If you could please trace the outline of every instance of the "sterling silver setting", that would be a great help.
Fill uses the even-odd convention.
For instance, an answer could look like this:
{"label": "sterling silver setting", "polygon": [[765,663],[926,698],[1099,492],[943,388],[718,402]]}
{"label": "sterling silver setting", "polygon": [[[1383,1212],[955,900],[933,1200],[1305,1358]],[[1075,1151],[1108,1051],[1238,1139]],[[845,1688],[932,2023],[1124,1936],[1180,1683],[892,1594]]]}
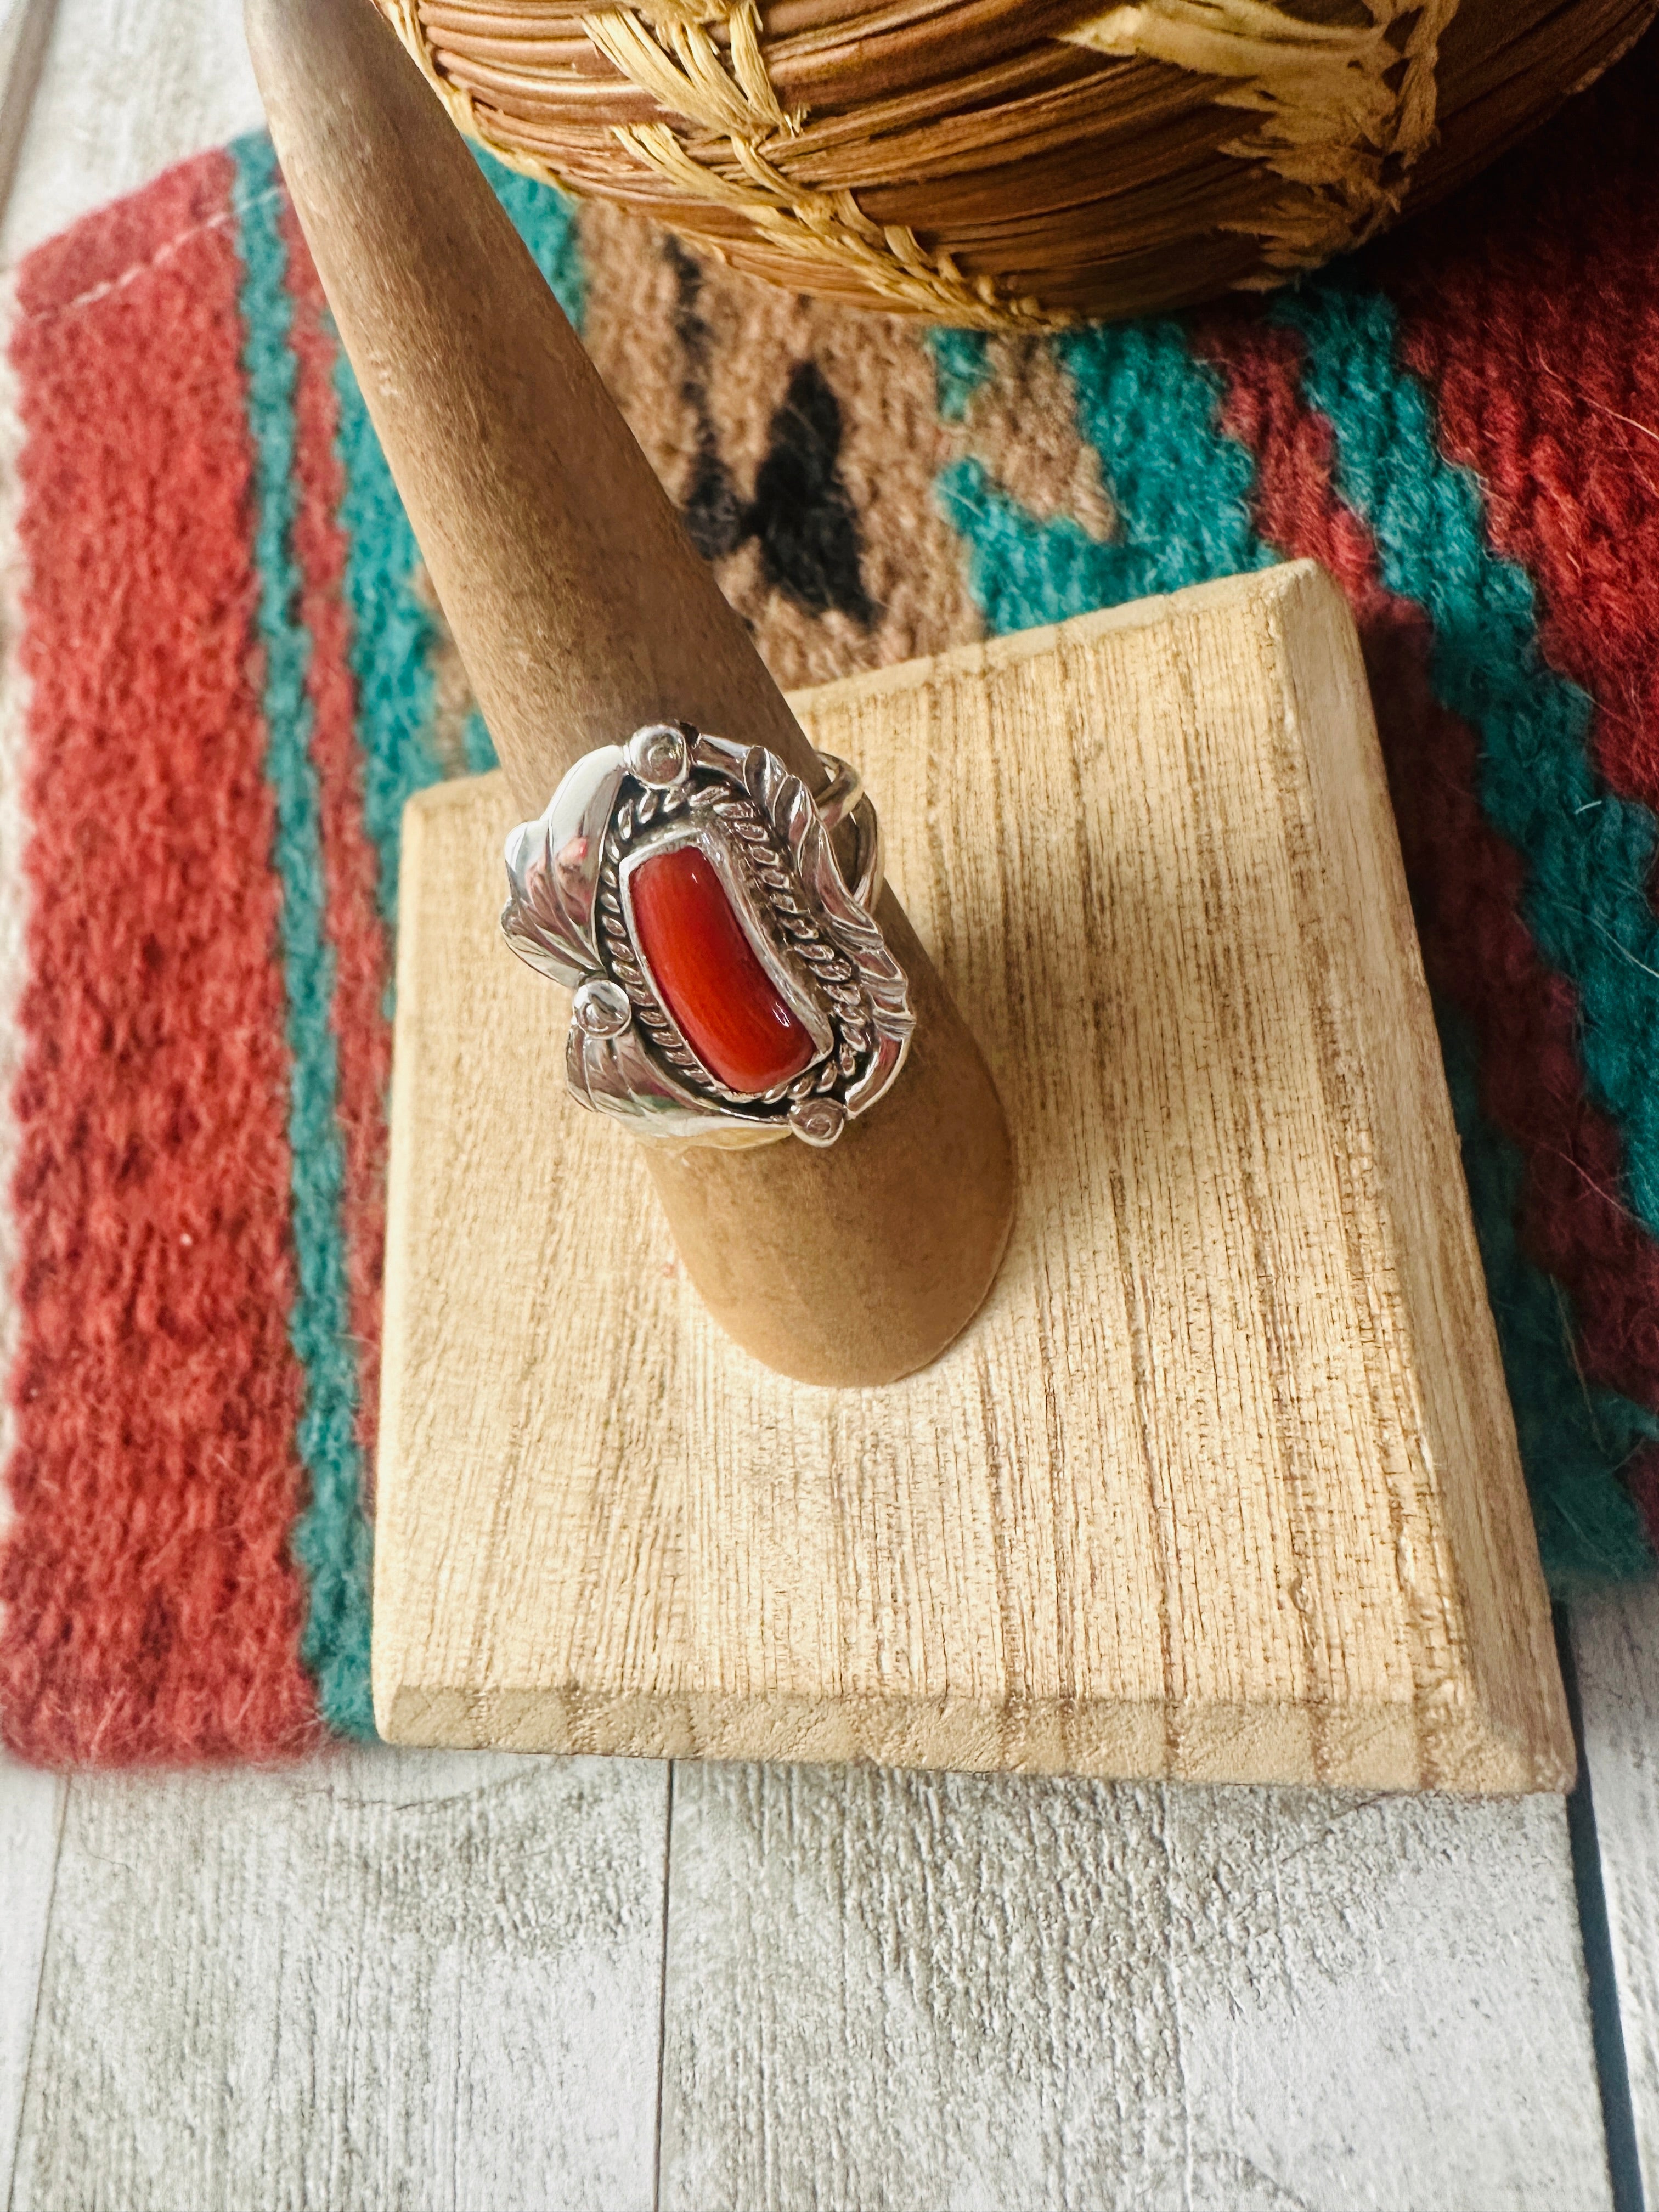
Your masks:
{"label": "sterling silver setting", "polygon": [[[816,1147],[828,1145],[890,1089],[904,1062],[914,1026],[907,981],[872,915],[882,883],[879,830],[873,805],[848,764],[820,754],[829,781],[815,798],[774,752],[706,734],[684,723],[657,723],[586,756],[567,774],[543,815],[509,834],[505,855],[511,893],[501,920],[508,945],[532,967],[574,994],[565,1054],[568,1089],[580,1103],[617,1117],[642,1137],[675,1143],[759,1144],[793,1133]],[[632,889],[645,861],[690,844],[707,859],[763,974],[810,1040],[811,1058],[798,1075],[760,1094],[732,1088],[706,1066],[671,1012],[641,945]],[[831,840],[844,821],[854,848],[848,881]]]}

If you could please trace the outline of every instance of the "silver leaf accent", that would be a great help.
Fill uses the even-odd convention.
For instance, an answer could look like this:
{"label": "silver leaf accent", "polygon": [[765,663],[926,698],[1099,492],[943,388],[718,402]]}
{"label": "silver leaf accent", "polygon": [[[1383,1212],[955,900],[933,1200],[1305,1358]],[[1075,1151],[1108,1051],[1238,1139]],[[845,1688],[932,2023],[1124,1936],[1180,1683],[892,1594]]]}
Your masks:
{"label": "silver leaf accent", "polygon": [[510,896],[501,915],[501,927],[508,945],[529,966],[571,990],[602,966],[592,925],[605,831],[625,770],[621,748],[605,746],[582,757],[564,777],[541,817],[514,828],[504,849]]}

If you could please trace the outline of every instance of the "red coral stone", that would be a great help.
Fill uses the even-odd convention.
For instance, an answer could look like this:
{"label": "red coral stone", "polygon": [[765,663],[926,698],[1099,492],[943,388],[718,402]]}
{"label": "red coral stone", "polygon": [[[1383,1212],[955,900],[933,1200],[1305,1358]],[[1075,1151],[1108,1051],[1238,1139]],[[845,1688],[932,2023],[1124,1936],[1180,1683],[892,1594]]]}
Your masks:
{"label": "red coral stone", "polygon": [[756,955],[713,863],[696,846],[689,844],[643,860],[629,878],[634,924],[638,945],[665,1007],[706,1068],[732,1090],[746,1094],[760,1094],[800,1074],[814,1058],[813,1038],[781,995]]}

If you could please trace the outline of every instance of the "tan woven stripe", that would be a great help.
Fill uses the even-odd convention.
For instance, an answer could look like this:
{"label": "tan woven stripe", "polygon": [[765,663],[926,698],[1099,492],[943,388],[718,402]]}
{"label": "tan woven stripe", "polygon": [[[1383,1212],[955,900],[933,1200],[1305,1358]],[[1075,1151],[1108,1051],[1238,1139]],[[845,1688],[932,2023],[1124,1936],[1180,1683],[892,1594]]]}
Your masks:
{"label": "tan woven stripe", "polygon": [[[795,368],[810,360],[823,373],[842,408],[837,471],[857,516],[860,579],[876,612],[867,630],[837,611],[810,612],[763,574],[759,546],[752,538],[716,562],[716,580],[746,622],[765,662],[783,686],[806,684],[945,649],[983,634],[959,540],[933,496],[939,473],[963,451],[983,451],[989,467],[1002,463],[972,436],[970,425],[942,425],[937,413],[935,368],[918,324],[804,296],[731,270],[702,245],[683,246],[674,258],[701,270],[696,310],[708,351],[695,366],[686,349],[663,231],[627,210],[596,199],[583,203],[579,217],[586,287],[583,343],[677,507],[684,505],[701,456],[696,414],[689,397],[689,375],[702,379],[717,453],[738,500],[750,502]],[[1046,424],[1023,446],[1046,446],[1055,426]],[[1056,480],[1053,504],[1065,506],[1068,494]],[[1075,469],[1069,448],[1054,473]]]}

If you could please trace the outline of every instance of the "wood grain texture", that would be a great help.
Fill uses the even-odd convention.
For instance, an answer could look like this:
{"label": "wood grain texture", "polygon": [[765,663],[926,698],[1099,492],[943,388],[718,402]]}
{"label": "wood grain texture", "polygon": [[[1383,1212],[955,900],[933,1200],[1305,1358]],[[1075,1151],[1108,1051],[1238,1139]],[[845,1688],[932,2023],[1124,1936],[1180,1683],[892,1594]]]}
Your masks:
{"label": "wood grain texture", "polygon": [[661,2212],[743,2207],[790,2212],[916,2207],[971,2212],[1585,2212],[1610,2204],[1559,1802],[1466,1802],[830,1770],[678,1765],[674,1778]]}
{"label": "wood grain texture", "polygon": [[1544,1594],[1352,624],[1328,580],[1308,565],[1266,573],[801,696],[793,703],[817,743],[860,763],[890,824],[890,868],[955,997],[974,1007],[1017,1135],[1021,1197],[1013,1243],[991,1300],[946,1357],[900,1386],[855,1394],[792,1389],[737,1353],[690,1295],[628,1142],[562,1098],[555,1000],[494,942],[505,793],[486,779],[416,800],[405,831],[374,1613],[375,1711],[394,1740],[675,1754],[875,1759],[910,1765],[1498,1790],[1562,1786],[1572,1759]]}
{"label": "wood grain texture", "polygon": [[70,1784],[10,2212],[177,2212],[183,2207],[465,2208],[645,2212],[653,2201],[666,1778],[659,1766],[404,1756],[378,1750],[336,1756],[289,1774],[77,1777]]}
{"label": "wood grain texture", "polygon": [[1573,1607],[1571,1635],[1582,1713],[1585,1764],[1592,1799],[1638,2161],[1648,2203],[1659,2203],[1659,1583],[1601,1594]]}

